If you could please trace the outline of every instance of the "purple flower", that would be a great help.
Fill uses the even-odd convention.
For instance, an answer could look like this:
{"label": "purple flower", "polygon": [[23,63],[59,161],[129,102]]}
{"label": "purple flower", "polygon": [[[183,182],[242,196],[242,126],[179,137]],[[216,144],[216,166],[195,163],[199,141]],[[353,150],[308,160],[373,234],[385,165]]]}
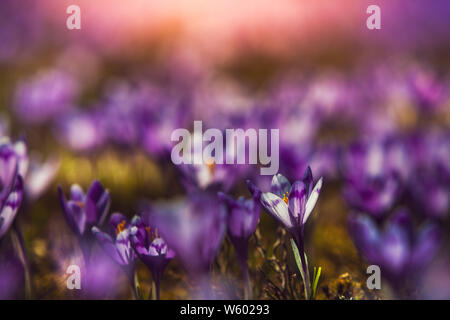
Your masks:
{"label": "purple flower", "polygon": [[160,289],[160,280],[163,274],[165,268],[170,261],[175,255],[174,251],[170,249],[164,239],[158,236],[157,230],[152,230],[148,224],[138,218],[136,225],[131,228],[131,243],[137,255],[140,259],[148,268],[152,274],[152,277],[156,287],[156,297],[159,301],[160,295],[159,296]]}
{"label": "purple flower", "polygon": [[280,174],[273,176],[271,187],[271,192],[264,192],[261,197],[261,202],[266,211],[282,224],[291,235],[297,247],[300,260],[296,260],[302,276],[305,288],[305,296],[308,300],[311,296],[310,290],[311,286],[307,260],[304,248],[304,225],[312,212],[318,199],[322,186],[323,179],[321,177],[313,188],[313,178],[310,166],[305,171],[303,179],[295,182],[291,185],[285,177]]}
{"label": "purple flower", "polygon": [[367,212],[378,218],[382,218],[393,205],[397,199],[400,187],[399,182],[399,173],[392,169],[387,157],[387,152],[383,145],[379,143],[374,143],[368,144],[358,143],[351,146],[345,153],[342,160],[342,167],[345,184],[343,194],[350,206],[360,211]]}
{"label": "purple flower", "polygon": [[[229,190],[237,179],[237,177],[243,175],[248,168],[248,165],[226,164],[217,164],[213,158],[209,159],[203,159],[203,151],[196,152],[196,150],[193,150],[192,160],[193,164],[182,164],[177,166],[181,175],[181,179],[184,186],[189,193],[193,193],[205,190],[211,191],[218,190]],[[190,137],[191,141],[189,142],[191,145],[202,144],[204,148],[205,146],[202,135],[194,133]],[[227,156],[227,150],[225,150],[224,160]]]}
{"label": "purple flower", "polygon": [[135,264],[136,254],[133,249],[130,238],[132,228],[137,225],[139,221],[138,217],[134,217],[130,223],[122,213],[115,213],[111,215],[109,222],[109,227],[108,232],[103,232],[94,225],[91,230],[97,241],[100,246],[108,256],[120,266],[126,275],[134,294],[135,298],[139,298],[139,294],[137,280],[135,274]]}
{"label": "purple flower", "polygon": [[417,101],[420,108],[424,109],[424,111],[433,111],[439,107],[441,102],[445,97],[445,90],[446,86],[444,81],[440,81],[431,71],[427,70],[415,70],[412,75],[410,82],[410,86],[411,90]]}
{"label": "purple flower", "polygon": [[382,273],[393,285],[397,289],[401,286],[404,280],[408,277],[427,266],[437,251],[439,247],[441,236],[440,231],[436,225],[430,223],[426,224],[417,231],[413,229],[412,223],[409,212],[401,208],[387,221],[383,229],[376,222],[366,215],[353,213],[349,219],[349,231],[352,236],[356,246],[369,263],[379,265]]}
{"label": "purple flower", "polygon": [[408,175],[408,188],[411,202],[418,213],[427,215],[428,217],[436,219],[442,219],[448,216],[450,205],[450,146],[448,133],[434,132],[427,132],[414,137],[408,141],[409,153],[413,159],[413,174]]}
{"label": "purple flower", "polygon": [[20,84],[17,89],[15,98],[16,112],[20,115],[20,119],[26,122],[33,123],[41,123],[61,114],[70,109],[75,98],[78,92],[78,86],[74,78],[66,72],[55,69],[41,72],[30,79]]}
{"label": "purple flower", "polygon": [[44,162],[43,163],[39,161],[34,157],[29,157],[26,143],[22,140],[18,140],[13,146],[15,152],[18,160],[18,172],[24,181],[25,193],[28,199],[35,200],[45,191],[55,176],[59,168],[59,160],[55,158],[51,158]]}
{"label": "purple flower", "polygon": [[69,226],[78,236],[90,235],[90,229],[94,226],[102,224],[108,212],[110,204],[110,194],[102,185],[99,181],[95,180],[89,188],[86,194],[80,186],[76,184],[72,185],[70,191],[70,198],[67,200],[60,185],[58,188],[60,202],[66,219]]}
{"label": "purple flower", "polygon": [[115,213],[111,215],[109,222],[109,233],[103,232],[96,227],[97,226],[92,227],[92,232],[95,236],[101,248],[117,263],[122,266],[130,266],[134,269],[135,254],[131,246],[130,237],[130,227],[135,226],[138,220],[134,218],[130,224],[126,217],[120,213]]}
{"label": "purple flower", "polygon": [[313,177],[310,168],[308,167],[302,180],[297,181],[292,185],[283,175],[279,174],[273,176],[271,187],[271,192],[262,193],[261,200],[262,205],[267,211],[271,215],[287,229],[291,234],[299,249],[303,251],[303,243],[304,225],[312,212],[318,199],[322,186],[322,179],[321,177],[313,188]]}
{"label": "purple flower", "polygon": [[219,198],[226,206],[228,213],[227,215],[228,235],[235,249],[239,264],[241,268],[243,279],[246,285],[245,294],[245,298],[251,298],[251,286],[248,271],[248,266],[247,262],[248,258],[248,245],[249,239],[256,229],[259,220],[261,208],[260,201],[261,193],[250,181],[246,181],[248,186],[253,195],[253,198],[248,200],[243,197],[241,197],[236,200],[223,193],[219,192]]}
{"label": "purple flower", "polygon": [[167,241],[168,245],[174,250],[184,266],[191,275],[195,277],[201,277],[209,273],[209,268],[215,257],[223,238],[226,226],[226,213],[223,207],[218,201],[217,197],[211,194],[205,193],[198,193],[190,196],[189,198],[168,203],[155,205],[152,209],[151,224],[159,229],[163,238]]}
{"label": "purple flower", "polygon": [[94,112],[90,113],[74,113],[63,118],[60,122],[58,127],[57,134],[62,143],[69,146],[72,149],[78,151],[83,151],[90,150],[101,145],[105,140],[104,116],[99,113]]}
{"label": "purple flower", "polygon": [[9,229],[13,222],[23,198],[23,184],[21,176],[18,174],[19,166],[19,161],[13,145],[7,142],[0,144],[0,225],[0,240]]}
{"label": "purple flower", "polygon": [[225,194],[220,192],[218,194],[221,201],[225,204],[228,213],[227,217],[228,235],[235,248],[239,263],[242,269],[243,273],[247,273],[248,243],[249,239],[256,229],[259,220],[261,207],[260,203],[261,193],[250,181],[247,181],[248,186],[253,194],[253,198],[247,199],[240,197],[236,200]]}

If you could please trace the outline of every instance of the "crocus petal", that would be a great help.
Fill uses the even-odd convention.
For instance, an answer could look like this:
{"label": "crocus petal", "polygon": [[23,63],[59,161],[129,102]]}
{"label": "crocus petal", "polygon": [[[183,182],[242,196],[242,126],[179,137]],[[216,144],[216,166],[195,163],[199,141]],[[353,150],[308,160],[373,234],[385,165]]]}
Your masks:
{"label": "crocus petal", "polygon": [[175,251],[169,248],[167,252],[166,257],[168,259],[172,259],[176,256]]}
{"label": "crocus petal", "polygon": [[349,231],[355,243],[359,250],[366,258],[370,263],[379,263],[379,249],[381,240],[381,236],[378,230],[376,225],[371,218],[363,214],[358,214],[352,213],[349,217],[348,225]]}
{"label": "crocus petal", "polygon": [[124,265],[128,265],[135,257],[133,249],[132,249],[129,237],[129,231],[130,230],[126,229],[124,231],[120,232],[117,236],[116,241],[115,243],[118,254],[120,256],[121,260],[120,264]]}
{"label": "crocus petal", "polygon": [[[96,180],[91,185],[88,190],[86,194],[85,208],[87,217],[87,221],[91,224],[96,224],[102,216],[104,212],[105,198],[104,194],[107,193],[103,187],[100,182]],[[100,208],[98,206],[100,200],[103,200],[102,206],[104,207]]]}
{"label": "crocus petal", "polygon": [[155,256],[166,255],[168,247],[164,240],[160,238],[157,238],[153,240],[148,250],[150,255]]}
{"label": "crocus petal", "polygon": [[9,195],[13,187],[17,177],[18,173],[18,166],[17,157],[13,154],[11,154],[8,148],[2,147],[0,150],[0,185],[1,189],[0,198],[0,204],[4,202]]}
{"label": "crocus petal", "polygon": [[119,254],[117,250],[116,246],[113,240],[108,234],[103,232],[96,227],[92,227],[92,232],[97,240],[100,246],[113,260],[122,265],[124,265],[124,262],[122,258]]}
{"label": "crocus petal", "polygon": [[411,250],[408,236],[404,229],[397,226],[391,224],[388,227],[384,235],[382,240],[383,244],[380,248],[381,257],[383,265],[388,268],[389,272],[393,275],[400,275],[403,271],[409,261]]}
{"label": "crocus petal", "polygon": [[71,186],[70,193],[70,199],[74,201],[84,202],[84,192],[82,188],[78,184],[74,184]]}
{"label": "crocus petal", "polygon": [[306,223],[306,222],[315,206],[316,203],[318,199],[322,186],[323,181],[322,177],[321,177],[313,189],[306,203],[305,213],[303,217],[303,224]]}
{"label": "crocus petal", "polygon": [[261,190],[260,190],[249,180],[247,180],[246,183],[249,190],[253,196],[256,201],[260,201],[260,200],[262,194]]}
{"label": "crocus petal", "polygon": [[62,188],[58,185],[58,194],[63,213],[69,226],[72,230],[74,232],[78,234],[79,230],[77,225],[69,208],[67,200],[64,195]]}
{"label": "crocus petal", "polygon": [[307,190],[305,185],[302,181],[298,181],[293,184],[289,193],[289,198],[288,204],[290,215],[293,220],[293,224],[300,225],[303,221],[303,216],[305,212],[305,208],[307,199]]}
{"label": "crocus petal", "polygon": [[431,261],[439,247],[441,241],[442,235],[441,231],[437,225],[431,225],[431,224],[424,227],[421,231],[417,238],[416,244],[412,255],[411,264],[417,268],[420,268],[426,265]]}
{"label": "crocus petal", "polygon": [[291,188],[291,184],[290,183],[283,175],[279,174],[273,176],[271,184],[271,192],[276,195],[280,197],[282,197],[285,193],[289,192]]}
{"label": "crocus petal", "polygon": [[261,198],[261,202],[265,209],[275,218],[287,228],[293,227],[289,214],[289,209],[287,204],[279,197],[271,192],[267,192],[262,194]]}
{"label": "crocus petal", "polygon": [[48,187],[57,173],[60,167],[60,159],[50,159],[38,168],[34,168],[32,167],[30,172],[27,177],[26,190],[27,195],[32,199],[37,199]]}
{"label": "crocus petal", "polygon": [[304,176],[302,180],[306,187],[306,189],[308,193],[308,195],[310,195],[312,190],[313,182],[313,178],[312,171],[309,165],[305,171]]}
{"label": "crocus petal", "polygon": [[16,142],[13,146],[15,152],[18,160],[18,170],[19,174],[23,177],[26,177],[27,175],[29,164],[29,159],[27,153],[27,147],[25,141],[20,140]]}
{"label": "crocus petal", "polygon": [[17,176],[16,182],[14,186],[13,190],[8,197],[5,202],[0,213],[0,217],[2,218],[3,222],[0,228],[0,239],[6,233],[13,222],[23,198],[23,185],[21,177]]}
{"label": "crocus petal", "polygon": [[80,235],[84,233],[86,225],[86,216],[85,212],[78,202],[70,201],[67,204],[68,211],[72,218],[77,228],[77,230]]}

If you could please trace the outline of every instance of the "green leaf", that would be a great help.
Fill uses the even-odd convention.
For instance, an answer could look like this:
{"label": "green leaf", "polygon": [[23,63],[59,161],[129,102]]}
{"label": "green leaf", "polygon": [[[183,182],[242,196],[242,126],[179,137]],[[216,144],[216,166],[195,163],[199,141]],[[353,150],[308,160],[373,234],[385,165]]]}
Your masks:
{"label": "green leaf", "polygon": [[303,281],[305,293],[305,299],[307,300],[311,298],[311,286],[309,273],[308,268],[308,263],[306,254],[304,254],[305,263],[306,267],[306,270],[303,270],[303,266],[301,258],[300,253],[293,239],[291,239],[291,244],[296,262],[297,266],[299,270]]}
{"label": "green leaf", "polygon": [[321,274],[321,267],[316,268],[315,266],[314,268],[313,286],[312,291],[312,299],[315,299],[316,295],[316,292],[318,284]]}

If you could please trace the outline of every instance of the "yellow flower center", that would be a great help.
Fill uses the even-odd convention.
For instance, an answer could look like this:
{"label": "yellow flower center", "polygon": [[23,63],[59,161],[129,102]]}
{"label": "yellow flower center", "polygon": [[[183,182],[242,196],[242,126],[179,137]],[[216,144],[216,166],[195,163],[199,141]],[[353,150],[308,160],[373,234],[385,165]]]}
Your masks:
{"label": "yellow flower center", "polygon": [[84,208],[84,202],[80,201],[79,201],[74,202],[81,208]]}
{"label": "yellow flower center", "polygon": [[216,164],[215,163],[213,158],[210,158],[206,160],[205,163],[209,170],[211,175],[215,174],[214,173]]}
{"label": "yellow flower center", "polygon": [[152,242],[155,238],[158,238],[158,229],[155,228],[153,234],[151,229],[148,225],[146,228],[145,226],[145,230],[146,230],[149,237]]}
{"label": "yellow flower center", "polygon": [[289,198],[288,200],[289,192],[287,192],[283,194],[283,200],[287,205],[289,200]]}
{"label": "yellow flower center", "polygon": [[126,221],[124,220],[120,222],[117,226],[116,235],[117,235],[121,232],[125,230]]}

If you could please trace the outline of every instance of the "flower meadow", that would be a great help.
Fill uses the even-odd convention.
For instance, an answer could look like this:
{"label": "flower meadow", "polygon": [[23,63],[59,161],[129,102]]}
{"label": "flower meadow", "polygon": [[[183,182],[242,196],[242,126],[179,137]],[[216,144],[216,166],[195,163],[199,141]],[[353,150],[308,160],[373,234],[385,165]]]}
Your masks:
{"label": "flower meadow", "polygon": [[[101,10],[81,0],[82,30],[66,30],[64,2],[59,1],[25,2],[8,0],[0,2],[0,299],[238,299],[327,300],[356,299],[450,299],[450,241],[448,234],[450,218],[450,117],[448,16],[450,5],[438,0],[432,9],[413,4],[405,8],[383,1],[382,30],[365,30],[365,9],[346,0],[341,7],[320,11],[326,0],[315,5],[281,1],[277,10],[262,0],[259,13],[249,20],[253,7],[233,8],[215,21],[196,19],[227,4],[204,3],[203,10],[182,4],[176,9],[168,5],[150,13],[142,6],[125,8],[115,0]],[[261,175],[260,165],[207,162],[177,165],[171,161],[172,132],[182,127],[192,132],[195,121],[202,121],[204,129],[279,129],[279,169],[275,175]],[[299,25],[289,13],[307,10],[314,19],[304,22],[308,35],[295,32]],[[382,277],[379,290],[367,287],[369,265],[378,265]],[[71,265],[79,268],[79,287],[69,287]],[[408,24],[408,17],[430,21],[427,31]],[[275,21],[269,32],[265,18]],[[324,22],[319,28],[312,20]]]}

